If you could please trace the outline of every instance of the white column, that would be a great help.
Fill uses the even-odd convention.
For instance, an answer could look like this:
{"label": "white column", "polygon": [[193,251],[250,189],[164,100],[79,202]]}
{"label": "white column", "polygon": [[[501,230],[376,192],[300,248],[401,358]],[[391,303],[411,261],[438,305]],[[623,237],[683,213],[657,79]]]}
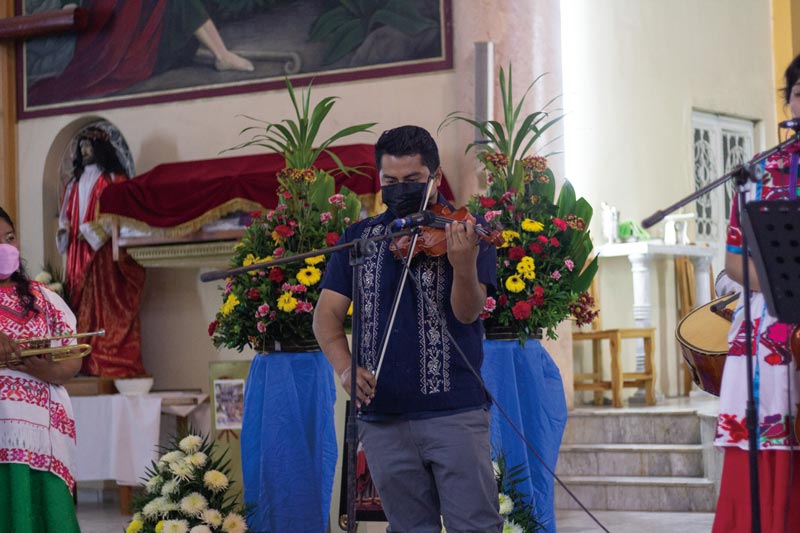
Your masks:
{"label": "white column", "polygon": [[696,307],[703,305],[711,300],[710,268],[712,260],[711,256],[694,256],[689,256],[694,268],[694,278],[696,294]]}
{"label": "white column", "polygon": [[[652,327],[652,313],[650,279],[650,269],[653,257],[649,254],[630,254],[628,257],[631,264],[631,269],[633,280],[633,317],[637,327]],[[636,368],[637,372],[644,372],[645,366],[644,345],[642,340],[637,342],[636,351]]]}

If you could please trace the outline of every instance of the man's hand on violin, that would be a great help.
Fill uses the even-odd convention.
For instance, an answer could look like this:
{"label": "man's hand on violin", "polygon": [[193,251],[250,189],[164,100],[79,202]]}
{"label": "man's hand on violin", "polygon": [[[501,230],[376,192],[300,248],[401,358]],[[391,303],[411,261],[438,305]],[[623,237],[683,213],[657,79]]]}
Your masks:
{"label": "man's hand on violin", "polygon": [[445,231],[447,246],[447,255],[451,265],[455,269],[466,266],[475,266],[479,251],[477,244],[479,238],[472,223],[466,222],[456,222],[445,225]]}
{"label": "man's hand on violin", "polygon": [[[358,367],[356,374],[356,389],[357,397],[356,404],[359,409],[362,404],[369,405],[375,394],[376,382],[375,376],[368,370],[362,367]],[[351,393],[351,387],[350,383],[351,377],[351,368],[349,367],[340,374],[340,382],[345,391],[349,394]]]}

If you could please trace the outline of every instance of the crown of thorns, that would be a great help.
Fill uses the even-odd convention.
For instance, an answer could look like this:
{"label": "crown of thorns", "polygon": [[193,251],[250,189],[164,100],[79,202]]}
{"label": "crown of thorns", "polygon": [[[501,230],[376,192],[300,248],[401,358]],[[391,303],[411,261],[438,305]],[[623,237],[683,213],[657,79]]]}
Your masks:
{"label": "crown of thorns", "polygon": [[96,140],[109,141],[110,139],[108,132],[99,128],[90,128],[81,133],[80,137],[92,140]]}

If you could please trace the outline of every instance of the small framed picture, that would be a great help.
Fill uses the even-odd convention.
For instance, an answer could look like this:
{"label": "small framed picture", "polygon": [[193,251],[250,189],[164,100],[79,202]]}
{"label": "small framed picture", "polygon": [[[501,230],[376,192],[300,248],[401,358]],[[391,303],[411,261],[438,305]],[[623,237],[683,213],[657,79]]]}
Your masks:
{"label": "small framed picture", "polygon": [[244,393],[245,379],[218,379],[213,381],[214,408],[215,426],[218,431],[223,429],[236,430],[241,430],[242,426],[244,403]]}

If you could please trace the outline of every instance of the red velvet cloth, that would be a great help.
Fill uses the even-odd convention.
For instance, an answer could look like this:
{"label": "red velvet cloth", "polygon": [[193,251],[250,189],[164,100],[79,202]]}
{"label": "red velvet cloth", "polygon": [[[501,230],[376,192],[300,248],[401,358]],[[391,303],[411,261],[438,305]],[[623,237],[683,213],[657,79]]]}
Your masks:
{"label": "red velvet cloth", "polygon": [[[253,155],[162,164],[128,181],[107,187],[100,199],[100,213],[123,216],[143,222],[152,227],[166,228],[189,222],[200,217],[205,213],[231,200],[239,198],[254,201],[266,208],[274,208],[277,204],[277,172],[285,167],[283,155],[278,154]],[[329,149],[347,166],[357,168],[365,174],[335,175],[337,190],[343,185],[359,195],[377,193],[380,189],[379,177],[374,164],[374,146],[366,144],[336,146]],[[337,168],[332,158],[324,152],[317,161],[315,167],[326,170],[333,170]],[[448,200],[452,200],[452,193],[444,178],[440,190]]]}

